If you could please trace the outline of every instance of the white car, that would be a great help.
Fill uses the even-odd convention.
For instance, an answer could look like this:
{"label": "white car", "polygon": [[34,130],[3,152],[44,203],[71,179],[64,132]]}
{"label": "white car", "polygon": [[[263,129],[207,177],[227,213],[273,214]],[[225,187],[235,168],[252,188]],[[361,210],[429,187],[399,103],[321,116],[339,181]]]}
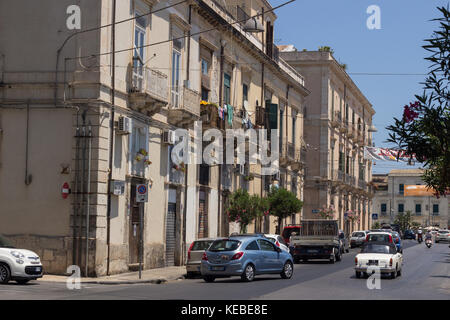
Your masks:
{"label": "white car", "polygon": [[364,243],[360,253],[355,258],[355,274],[357,278],[360,278],[363,272],[366,277],[368,273],[370,273],[377,269],[383,274],[389,274],[392,279],[393,279],[401,275],[403,260],[403,255],[397,251],[396,245],[392,243],[376,242]]}
{"label": "white car", "polygon": [[437,243],[441,241],[450,241],[450,231],[448,230],[440,230],[436,233],[435,238],[435,243]]}
{"label": "white car", "polygon": [[43,268],[39,256],[34,252],[27,250],[14,248],[6,238],[0,235],[0,284],[6,284],[12,279],[20,284],[24,284],[31,280],[35,280],[43,276]]}
{"label": "white car", "polygon": [[273,243],[284,251],[290,253],[289,249],[283,238],[279,235],[275,234],[264,234],[264,236],[270,240]]}

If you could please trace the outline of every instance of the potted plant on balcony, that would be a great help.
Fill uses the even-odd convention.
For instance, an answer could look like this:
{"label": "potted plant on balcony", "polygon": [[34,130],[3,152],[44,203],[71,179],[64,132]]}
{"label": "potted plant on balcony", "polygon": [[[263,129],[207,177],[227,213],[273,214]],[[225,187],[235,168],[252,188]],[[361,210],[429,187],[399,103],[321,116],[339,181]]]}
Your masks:
{"label": "potted plant on balcony", "polygon": [[319,216],[323,219],[333,219],[334,215],[334,208],[331,206],[327,208],[325,205],[319,211]]}

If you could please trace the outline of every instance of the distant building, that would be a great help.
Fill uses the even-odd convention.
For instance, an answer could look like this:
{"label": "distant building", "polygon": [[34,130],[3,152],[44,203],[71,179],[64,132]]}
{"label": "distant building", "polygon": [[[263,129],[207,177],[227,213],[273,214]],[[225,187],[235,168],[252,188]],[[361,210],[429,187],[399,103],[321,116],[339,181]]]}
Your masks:
{"label": "distant building", "polygon": [[404,169],[402,170],[393,170],[388,174],[373,174],[373,181],[375,195],[373,199],[372,213],[378,213],[380,224],[385,223],[392,223],[397,215],[402,212],[411,211],[412,221],[419,223],[423,226],[436,226],[442,228],[446,228],[450,225],[449,216],[449,199],[445,197],[438,198],[431,196],[404,196],[405,185],[424,185],[425,183],[421,177],[424,172],[420,169]]}

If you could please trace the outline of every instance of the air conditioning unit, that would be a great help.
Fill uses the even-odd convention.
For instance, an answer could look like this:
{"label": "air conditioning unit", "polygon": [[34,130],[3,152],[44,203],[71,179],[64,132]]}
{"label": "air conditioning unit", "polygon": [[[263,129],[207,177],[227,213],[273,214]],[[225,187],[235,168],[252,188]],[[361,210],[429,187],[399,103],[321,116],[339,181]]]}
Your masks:
{"label": "air conditioning unit", "polygon": [[130,120],[129,118],[123,116],[119,116],[117,123],[116,129],[116,133],[120,135],[130,134],[131,133],[131,129]]}
{"label": "air conditioning unit", "polygon": [[172,145],[175,144],[175,131],[171,130],[165,130],[163,133],[163,139],[162,139],[164,144],[168,144]]}

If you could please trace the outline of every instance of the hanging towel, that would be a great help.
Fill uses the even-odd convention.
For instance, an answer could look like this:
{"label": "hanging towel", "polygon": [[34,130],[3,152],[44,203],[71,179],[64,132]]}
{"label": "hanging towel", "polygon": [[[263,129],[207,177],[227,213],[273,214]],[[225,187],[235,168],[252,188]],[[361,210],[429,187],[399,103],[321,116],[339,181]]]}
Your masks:
{"label": "hanging towel", "polygon": [[228,122],[230,126],[232,125],[233,115],[233,107],[231,105],[227,105],[227,112],[228,118]]}

